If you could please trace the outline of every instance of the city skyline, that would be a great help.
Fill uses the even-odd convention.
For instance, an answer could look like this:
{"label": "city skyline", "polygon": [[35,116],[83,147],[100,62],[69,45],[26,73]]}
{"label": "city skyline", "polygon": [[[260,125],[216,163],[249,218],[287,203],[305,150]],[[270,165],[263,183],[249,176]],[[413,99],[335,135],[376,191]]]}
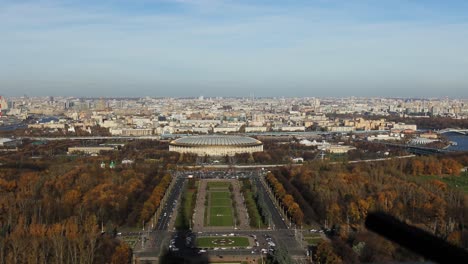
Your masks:
{"label": "city skyline", "polygon": [[468,98],[468,78],[465,73],[468,66],[468,3],[461,1],[440,2],[434,1],[291,1],[287,4],[270,1],[175,0],[103,1],[97,4],[92,1],[7,1],[0,2],[0,31],[4,37],[0,46],[0,92],[6,96],[90,96],[123,97],[128,96],[183,97],[204,95],[214,97],[246,96],[327,97],[439,97]]}

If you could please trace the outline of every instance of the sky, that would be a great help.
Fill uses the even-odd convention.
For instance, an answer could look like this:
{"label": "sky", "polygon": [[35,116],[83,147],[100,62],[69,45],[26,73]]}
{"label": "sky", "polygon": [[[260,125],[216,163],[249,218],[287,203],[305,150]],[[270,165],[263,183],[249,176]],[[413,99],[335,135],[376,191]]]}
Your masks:
{"label": "sky", "polygon": [[0,0],[0,95],[11,96],[95,96],[112,97],[135,96],[252,96],[322,97],[326,96],[439,97],[468,98],[468,1],[396,0],[165,0]]}

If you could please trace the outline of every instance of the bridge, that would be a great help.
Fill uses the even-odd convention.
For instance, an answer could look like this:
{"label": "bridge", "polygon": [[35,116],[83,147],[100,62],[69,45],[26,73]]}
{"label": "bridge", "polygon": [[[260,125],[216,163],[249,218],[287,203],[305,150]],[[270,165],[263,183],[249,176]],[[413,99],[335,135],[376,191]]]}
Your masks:
{"label": "bridge", "polygon": [[111,140],[115,139],[126,140],[132,140],[145,139],[158,140],[161,138],[158,136],[87,136],[65,137],[29,137],[25,136],[27,137],[18,137],[18,139],[25,139],[41,141],[51,141],[72,140]]}
{"label": "bridge", "polygon": [[440,154],[444,154],[454,152],[456,151],[454,151],[446,149],[433,148],[420,146],[414,145],[401,144],[389,143],[382,143],[382,144],[393,147],[403,148],[410,153],[418,155],[425,155]]}
{"label": "bridge", "polygon": [[447,128],[442,130],[437,131],[438,134],[451,133],[458,133],[464,135],[468,135],[468,129],[461,129],[451,128]]}

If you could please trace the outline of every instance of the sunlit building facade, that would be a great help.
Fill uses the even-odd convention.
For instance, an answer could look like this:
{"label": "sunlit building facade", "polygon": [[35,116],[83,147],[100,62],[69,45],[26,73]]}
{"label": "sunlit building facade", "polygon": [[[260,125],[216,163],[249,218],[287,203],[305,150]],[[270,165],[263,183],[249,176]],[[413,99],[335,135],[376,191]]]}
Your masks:
{"label": "sunlit building facade", "polygon": [[206,136],[191,136],[178,139],[171,141],[169,145],[169,151],[173,151],[181,153],[190,153],[202,156],[234,156],[235,154],[259,152],[263,151],[263,143],[260,141],[253,138],[241,136],[221,135],[208,135]]}

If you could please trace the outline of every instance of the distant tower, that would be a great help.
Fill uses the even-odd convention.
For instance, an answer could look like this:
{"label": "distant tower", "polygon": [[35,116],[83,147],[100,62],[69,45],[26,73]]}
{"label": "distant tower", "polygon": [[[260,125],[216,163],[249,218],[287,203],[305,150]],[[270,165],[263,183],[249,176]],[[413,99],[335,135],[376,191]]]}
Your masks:
{"label": "distant tower", "polygon": [[1,96],[0,97],[0,118],[2,115],[2,111],[8,109],[8,104],[5,98]]}

